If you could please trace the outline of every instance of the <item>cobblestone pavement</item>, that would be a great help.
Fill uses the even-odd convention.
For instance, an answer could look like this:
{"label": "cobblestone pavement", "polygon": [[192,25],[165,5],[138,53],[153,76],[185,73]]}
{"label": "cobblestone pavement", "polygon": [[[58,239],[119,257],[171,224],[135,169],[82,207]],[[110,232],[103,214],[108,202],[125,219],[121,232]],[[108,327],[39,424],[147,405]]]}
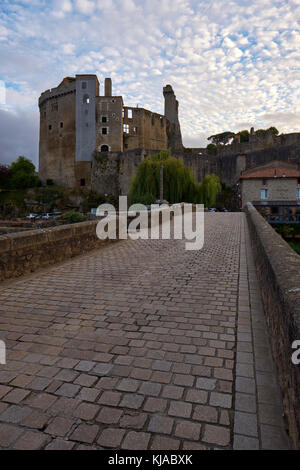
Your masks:
{"label": "cobblestone pavement", "polygon": [[204,248],[199,251],[185,251],[183,240],[121,241],[25,277],[3,284],[0,290],[0,337],[5,340],[7,348],[7,364],[0,367],[0,448],[29,449],[171,449],[252,448],[289,448],[282,421],[281,401],[269,348],[264,319],[244,214],[217,213],[206,215]]}

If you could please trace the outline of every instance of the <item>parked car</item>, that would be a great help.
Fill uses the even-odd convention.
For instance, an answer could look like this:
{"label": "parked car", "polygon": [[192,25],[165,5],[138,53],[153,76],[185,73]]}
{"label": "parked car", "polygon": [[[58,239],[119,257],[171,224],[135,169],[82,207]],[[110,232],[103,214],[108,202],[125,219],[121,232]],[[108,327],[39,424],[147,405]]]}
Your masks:
{"label": "parked car", "polygon": [[166,200],[156,200],[154,204],[160,204],[158,205],[162,204],[166,204],[169,205],[168,201]]}
{"label": "parked car", "polygon": [[209,212],[215,212],[218,210],[215,208],[211,208],[210,207]]}
{"label": "parked car", "polygon": [[32,213],[31,213],[27,215],[26,218],[27,219],[33,220],[36,219],[36,218],[38,214]]}

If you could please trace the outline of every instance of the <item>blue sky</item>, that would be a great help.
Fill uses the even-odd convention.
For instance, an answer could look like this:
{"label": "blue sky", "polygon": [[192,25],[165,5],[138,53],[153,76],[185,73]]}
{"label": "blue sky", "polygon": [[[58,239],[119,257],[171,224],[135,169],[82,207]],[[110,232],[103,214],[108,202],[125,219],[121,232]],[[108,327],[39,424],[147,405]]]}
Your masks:
{"label": "blue sky", "polygon": [[300,0],[217,0],[213,1],[183,0],[36,0],[12,1],[2,0],[0,6],[0,79],[6,83],[6,99],[4,104],[0,89],[0,162],[10,162],[22,153],[37,163],[39,119],[37,101],[41,92],[58,85],[64,76],[80,73],[96,73],[102,86],[105,77],[112,76],[114,94],[123,95],[126,105],[138,105],[163,113],[162,87],[168,83],[172,85],[180,104],[179,110],[184,144],[188,146],[206,146],[208,135],[226,130],[238,131],[245,128],[275,126],[282,132],[300,131]]}

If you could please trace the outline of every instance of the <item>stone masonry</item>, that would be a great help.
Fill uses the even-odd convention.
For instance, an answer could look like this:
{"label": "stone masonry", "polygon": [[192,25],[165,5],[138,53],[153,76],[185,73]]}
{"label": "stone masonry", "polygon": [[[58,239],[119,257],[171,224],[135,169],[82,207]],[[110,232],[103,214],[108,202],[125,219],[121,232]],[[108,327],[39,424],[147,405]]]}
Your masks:
{"label": "stone masonry", "polygon": [[[226,449],[288,449],[289,445],[281,416],[281,400],[271,355],[261,355],[260,347],[268,347],[258,284],[251,257],[251,249],[244,213],[206,214],[204,248],[199,251],[185,251],[183,240],[123,240],[19,279],[5,282],[0,289],[0,338],[6,341],[8,364],[0,366],[0,449],[153,449],[157,450]],[[254,321],[259,317],[263,335],[254,334]]]}

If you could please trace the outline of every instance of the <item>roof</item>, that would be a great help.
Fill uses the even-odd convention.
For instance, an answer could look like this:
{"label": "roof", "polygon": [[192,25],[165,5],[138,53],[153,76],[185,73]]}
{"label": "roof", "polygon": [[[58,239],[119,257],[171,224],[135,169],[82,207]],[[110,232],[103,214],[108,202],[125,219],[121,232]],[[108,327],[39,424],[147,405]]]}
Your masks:
{"label": "roof", "polygon": [[292,164],[281,161],[275,160],[266,164],[257,166],[253,168],[247,170],[243,172],[240,178],[243,179],[256,179],[279,178],[300,178],[300,171],[297,167],[297,165]]}

